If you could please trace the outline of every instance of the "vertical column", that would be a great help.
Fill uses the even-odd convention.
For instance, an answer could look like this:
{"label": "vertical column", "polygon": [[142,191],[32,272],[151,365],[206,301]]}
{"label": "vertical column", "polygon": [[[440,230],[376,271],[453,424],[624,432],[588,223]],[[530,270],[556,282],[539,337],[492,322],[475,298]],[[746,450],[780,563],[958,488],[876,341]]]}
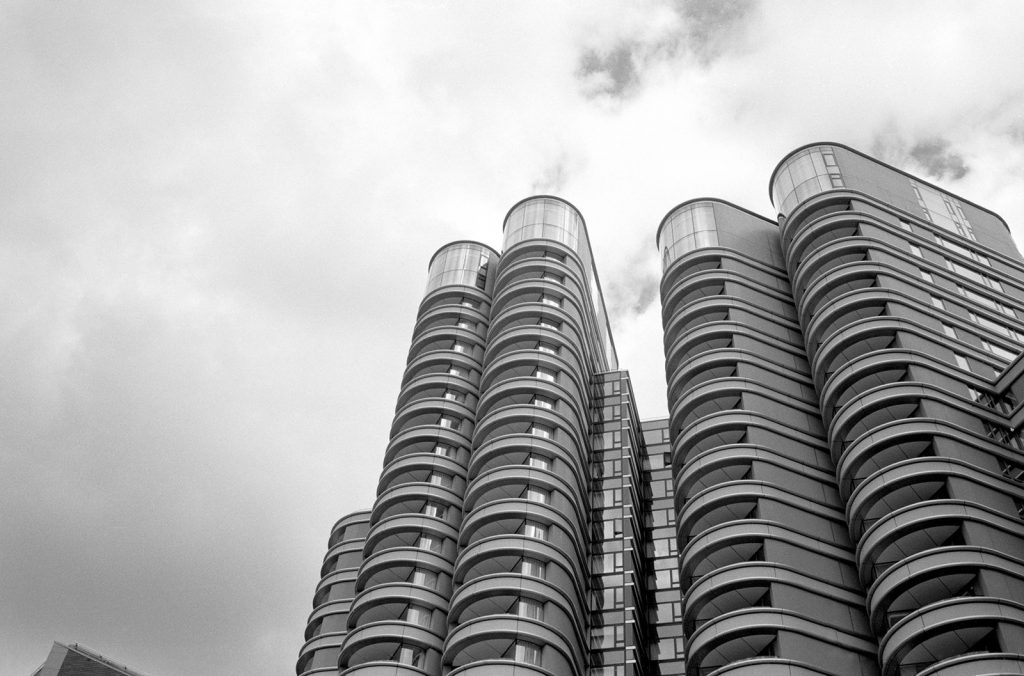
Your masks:
{"label": "vertical column", "polygon": [[348,617],[348,633],[338,660],[344,674],[379,674],[385,666],[390,674],[440,675],[442,646],[447,633],[449,604],[466,481],[490,312],[493,273],[497,256],[490,248],[471,242],[456,242],[440,249],[431,260],[426,295],[421,304],[384,463],[356,587],[357,594]]}
{"label": "vertical column", "polygon": [[864,596],[859,584],[813,386],[781,256],[775,223],[718,200],[697,200],[680,205],[664,218],[657,237],[664,264],[662,297],[675,502],[682,559],[683,629],[687,641],[686,670],[690,676],[741,669],[760,674],[875,674],[875,646],[863,610]]}
{"label": "vertical column", "polygon": [[456,590],[452,599],[444,661],[452,676],[516,674],[583,676],[587,658],[587,601],[590,393],[594,363],[603,365],[614,359],[601,302],[582,218],[570,204],[556,198],[540,197],[524,200],[511,209],[505,220],[504,249],[495,283],[491,327],[480,388],[481,394],[459,543],[461,549],[455,569]]}
{"label": "vertical column", "polygon": [[321,571],[321,580],[316,589],[313,600],[313,611],[309,618],[305,633],[306,641],[300,651],[296,672],[298,676],[337,676],[340,648],[346,634],[348,613],[355,594],[356,576],[363,557],[363,549],[369,527],[370,512],[358,511],[341,518],[332,529]]}
{"label": "vertical column", "polygon": [[1024,549],[1024,492],[1012,468],[1021,466],[1019,450],[1010,446],[1001,412],[1013,408],[993,380],[1024,344],[1022,264],[1002,220],[986,210],[848,148],[829,143],[794,150],[776,169],[770,185],[780,212],[782,239],[801,321],[851,533],[856,542],[859,573],[867,588],[870,625],[878,639],[883,674],[1010,673],[1021,669],[1020,645],[1024,644],[1024,571],[1019,562]]}

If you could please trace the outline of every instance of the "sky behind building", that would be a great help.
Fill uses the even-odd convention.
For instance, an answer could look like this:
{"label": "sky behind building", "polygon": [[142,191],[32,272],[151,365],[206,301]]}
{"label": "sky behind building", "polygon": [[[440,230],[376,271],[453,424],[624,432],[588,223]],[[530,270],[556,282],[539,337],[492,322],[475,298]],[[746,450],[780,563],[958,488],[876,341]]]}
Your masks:
{"label": "sky behind building", "polygon": [[1024,7],[1018,3],[744,2],[447,3],[442,10],[427,3],[39,2],[15,0],[0,7],[0,177],[0,674],[27,674],[41,663],[53,641],[79,641],[155,675],[288,673],[293,669],[330,525],[343,513],[371,505],[429,255],[448,240],[468,238],[498,246],[503,215],[521,197],[544,191],[571,199],[586,219],[622,365],[631,372],[642,417],[665,414],[655,229],[666,212],[686,198],[716,196],[772,217],[766,178],[785,153],[810,141],[831,140],[854,146],[1001,214],[1024,243]]}

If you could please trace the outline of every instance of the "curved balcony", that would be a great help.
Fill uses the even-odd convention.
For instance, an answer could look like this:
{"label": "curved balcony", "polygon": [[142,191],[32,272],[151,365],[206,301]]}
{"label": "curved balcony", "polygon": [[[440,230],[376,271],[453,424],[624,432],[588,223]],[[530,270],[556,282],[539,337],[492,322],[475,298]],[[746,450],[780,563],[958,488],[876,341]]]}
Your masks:
{"label": "curved balcony", "polygon": [[[689,639],[687,645],[687,675],[696,676],[737,661],[759,657],[763,650],[769,649],[780,631],[804,636],[809,639],[824,642],[857,654],[874,657],[875,653],[874,643],[854,634],[830,627],[790,611],[771,608],[754,608],[734,611],[710,620],[699,627]],[[832,663],[819,668],[837,668]]]}
{"label": "curved balcony", "polygon": [[538,663],[526,663],[527,669],[541,668],[540,673],[549,673],[570,676],[583,676],[584,654],[580,648],[567,642],[555,632],[541,623],[524,618],[491,617],[483,616],[454,627],[449,633],[444,652],[444,663],[452,666],[452,675],[460,668],[471,664],[478,668],[488,665],[488,674],[495,673],[489,666],[495,661],[504,661],[508,664],[522,664],[524,660],[516,655],[516,646],[523,641],[539,649]]}
{"label": "curved balcony", "polygon": [[927,550],[905,559],[900,563],[889,568],[879,576],[869,591],[868,600],[871,624],[877,634],[882,635],[894,624],[913,612],[939,601],[960,596],[973,596],[979,576],[988,570],[1004,579],[1015,579],[1024,589],[1024,561],[997,550],[959,545]]}
{"label": "curved balcony", "polygon": [[873,581],[889,568],[916,554],[935,548],[951,544],[962,544],[964,523],[971,523],[974,528],[993,533],[1001,532],[1024,547],[1024,536],[1018,523],[1004,514],[978,504],[958,500],[940,499],[908,506],[884,516],[869,528],[858,543],[857,555],[861,578],[866,581]]}
{"label": "curved balcony", "polygon": [[979,674],[998,674],[1003,675],[1024,674],[1024,654],[1005,652],[1003,653],[974,653],[964,656],[948,659],[933,665],[919,672],[918,676],[975,676]]}
{"label": "curved balcony", "polygon": [[825,670],[806,663],[787,659],[767,657],[753,658],[729,664],[710,672],[707,676],[835,676],[831,670]]}
{"label": "curved balcony", "polygon": [[1016,626],[1018,632],[1024,629],[1024,604],[1003,599],[987,597],[947,599],[932,605],[901,620],[880,641],[880,656],[883,676],[894,676],[910,669],[919,672],[944,660],[960,657],[968,653],[1000,653],[1020,646],[999,646],[997,626],[1003,624]]}

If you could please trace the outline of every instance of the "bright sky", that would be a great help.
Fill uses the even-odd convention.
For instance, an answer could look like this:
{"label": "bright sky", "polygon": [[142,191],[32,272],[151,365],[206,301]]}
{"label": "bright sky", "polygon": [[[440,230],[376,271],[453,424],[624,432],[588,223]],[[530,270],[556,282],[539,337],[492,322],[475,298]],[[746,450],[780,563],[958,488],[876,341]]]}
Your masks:
{"label": "bright sky", "polygon": [[1002,214],[1024,243],[1024,3],[659,1],[386,3],[81,0],[9,0],[0,7],[0,513],[0,674],[26,676],[44,660],[52,640],[77,641],[153,676],[223,675],[276,676],[293,672],[330,526],[345,512],[371,505],[429,256],[448,240],[469,238],[500,246],[501,218],[514,202],[534,192],[553,192],[574,202],[587,219],[622,365],[631,371],[644,418],[665,414],[655,229],[668,209],[691,197],[718,196],[771,217],[766,181],[783,154],[807,142],[833,140],[865,150]]}

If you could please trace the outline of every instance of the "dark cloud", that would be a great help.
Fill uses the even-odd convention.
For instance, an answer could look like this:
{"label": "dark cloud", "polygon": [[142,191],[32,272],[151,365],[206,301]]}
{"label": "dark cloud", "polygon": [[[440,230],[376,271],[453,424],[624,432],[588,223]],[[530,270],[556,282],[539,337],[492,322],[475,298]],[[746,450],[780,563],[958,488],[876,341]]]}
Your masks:
{"label": "dark cloud", "polygon": [[756,0],[676,0],[674,8],[684,22],[683,33],[680,37],[683,47],[694,55],[703,65],[707,65],[724,54],[736,45],[748,18],[757,5]]}
{"label": "dark cloud", "polygon": [[609,52],[601,53],[593,49],[586,50],[580,58],[577,76],[583,82],[585,94],[590,97],[605,95],[615,98],[624,98],[634,91],[639,83],[639,74],[636,62],[636,52],[643,46],[633,42],[622,42]]}
{"label": "dark cloud", "polygon": [[940,180],[948,176],[954,180],[962,178],[968,173],[969,169],[961,155],[951,150],[949,141],[938,136],[920,141],[909,149],[909,156],[920,164],[925,170],[928,176]]}
{"label": "dark cloud", "polygon": [[645,251],[638,251],[629,257],[625,267],[607,281],[606,299],[610,316],[613,321],[626,320],[639,316],[646,312],[658,297],[660,275],[653,262],[654,255]]}

